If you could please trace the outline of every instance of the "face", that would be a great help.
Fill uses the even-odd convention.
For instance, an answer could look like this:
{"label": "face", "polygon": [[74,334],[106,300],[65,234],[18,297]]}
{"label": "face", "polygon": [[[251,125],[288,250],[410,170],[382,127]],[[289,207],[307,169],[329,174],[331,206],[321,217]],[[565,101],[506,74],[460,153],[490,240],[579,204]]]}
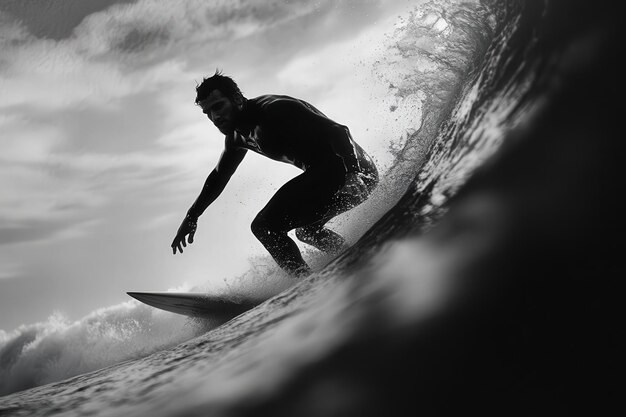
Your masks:
{"label": "face", "polygon": [[238,105],[218,90],[213,90],[207,98],[198,103],[204,113],[222,133],[226,135],[232,133],[234,130],[234,123],[235,117],[239,109]]}

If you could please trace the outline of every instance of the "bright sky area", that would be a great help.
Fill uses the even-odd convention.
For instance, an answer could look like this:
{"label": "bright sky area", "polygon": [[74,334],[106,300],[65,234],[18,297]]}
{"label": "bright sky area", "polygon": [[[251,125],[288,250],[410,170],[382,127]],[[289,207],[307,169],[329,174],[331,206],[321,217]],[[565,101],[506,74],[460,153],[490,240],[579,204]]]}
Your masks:
{"label": "bright sky area", "polygon": [[194,104],[196,84],[219,68],[235,79],[247,97],[270,93],[290,95],[307,100],[334,119],[350,127],[353,137],[383,165],[389,157],[388,143],[402,132],[384,99],[388,87],[372,69],[399,17],[414,7],[417,1],[397,0],[244,1],[70,0],[47,2],[36,0],[1,0],[0,5],[0,269],[0,329],[9,331],[23,324],[42,321],[57,311],[75,320],[96,309],[127,301],[126,291],[157,291],[223,282],[249,268],[249,259],[265,251],[251,234],[249,224],[279,186],[298,173],[295,168],[249,153],[219,200],[200,219],[196,242],[181,255],[172,255],[170,244],[180,223],[222,150],[223,137]]}

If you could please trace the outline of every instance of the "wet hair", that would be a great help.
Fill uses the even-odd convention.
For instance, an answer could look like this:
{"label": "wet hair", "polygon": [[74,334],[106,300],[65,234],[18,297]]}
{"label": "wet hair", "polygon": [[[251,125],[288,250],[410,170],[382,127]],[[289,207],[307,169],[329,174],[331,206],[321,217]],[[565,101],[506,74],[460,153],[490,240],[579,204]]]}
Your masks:
{"label": "wet hair", "polygon": [[221,70],[218,69],[213,76],[203,79],[202,83],[196,86],[196,96],[195,103],[198,104],[209,96],[213,90],[218,90],[231,100],[239,96],[243,97],[242,93],[235,81],[231,78],[222,74]]}

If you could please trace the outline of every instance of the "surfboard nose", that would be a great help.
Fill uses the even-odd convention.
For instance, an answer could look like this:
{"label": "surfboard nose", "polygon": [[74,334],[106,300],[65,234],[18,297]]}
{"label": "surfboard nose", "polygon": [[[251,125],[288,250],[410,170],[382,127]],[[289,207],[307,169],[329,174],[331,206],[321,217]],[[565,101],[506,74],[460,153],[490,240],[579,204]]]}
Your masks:
{"label": "surfboard nose", "polygon": [[127,292],[128,295],[147,305],[160,309],[179,314],[195,317],[233,317],[253,308],[265,300],[257,300],[249,299],[236,301],[203,293],[185,293],[163,292]]}

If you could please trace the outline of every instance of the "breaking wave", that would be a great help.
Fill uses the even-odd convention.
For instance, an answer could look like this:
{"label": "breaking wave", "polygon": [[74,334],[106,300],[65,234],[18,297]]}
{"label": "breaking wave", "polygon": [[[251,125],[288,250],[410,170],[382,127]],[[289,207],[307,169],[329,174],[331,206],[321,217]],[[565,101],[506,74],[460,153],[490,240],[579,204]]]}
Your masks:
{"label": "breaking wave", "polygon": [[[423,4],[399,21],[394,31],[389,33],[373,69],[375,77],[390,87],[386,100],[389,113],[410,127],[401,136],[389,139],[389,148],[394,158],[383,174],[380,185],[367,202],[351,211],[339,226],[351,241],[355,241],[384,216],[376,231],[378,238],[369,237],[369,241],[394,236],[399,237],[417,228],[425,227],[441,216],[446,207],[445,203],[481,164],[498,149],[503,134],[523,112],[514,111],[530,80],[522,77],[507,77],[510,87],[493,88],[500,80],[493,78],[503,73],[502,66],[510,64],[503,58],[508,34],[501,26],[506,9],[499,9],[489,2],[461,2],[437,0]],[[96,311],[78,321],[71,322],[59,314],[52,315],[46,322],[22,326],[11,332],[0,332],[0,396],[78,375],[125,361],[140,358],[198,336],[221,323],[190,319],[157,310],[134,301]],[[253,268],[242,277],[233,278],[234,283],[247,282],[258,297],[269,297],[289,285],[276,269],[262,259],[252,259]],[[406,204],[392,214],[386,213],[400,201],[420,195],[418,203]],[[346,257],[364,257],[364,252],[354,251]],[[313,261],[322,264],[327,260],[318,258]],[[204,288],[188,288],[188,291],[200,291]],[[407,222],[407,217],[421,219]],[[262,277],[277,278],[270,282]],[[520,70],[525,62],[518,62]],[[509,19],[506,24],[516,25]]]}

